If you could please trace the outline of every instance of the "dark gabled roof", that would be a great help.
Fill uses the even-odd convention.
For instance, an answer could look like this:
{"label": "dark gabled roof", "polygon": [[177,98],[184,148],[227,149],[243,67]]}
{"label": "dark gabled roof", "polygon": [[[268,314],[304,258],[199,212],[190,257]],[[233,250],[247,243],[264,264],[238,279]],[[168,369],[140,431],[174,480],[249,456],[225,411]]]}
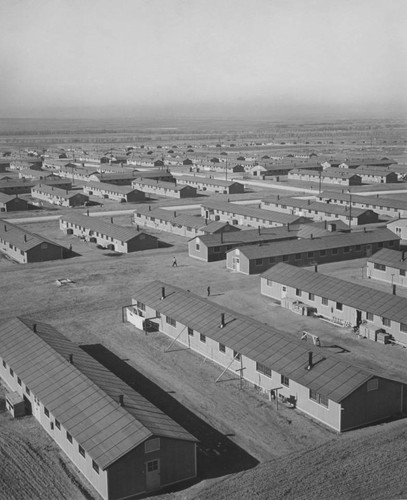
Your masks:
{"label": "dark gabled roof", "polygon": [[[0,189],[12,187],[18,187],[23,186],[32,187],[38,184],[38,179],[29,180],[24,178],[22,179],[12,179],[0,180]],[[68,185],[72,183],[67,179],[55,178],[55,177],[51,179],[46,178],[42,180],[42,184],[44,184],[56,186],[61,185]]]}
{"label": "dark gabled roof", "polygon": [[277,227],[273,228],[261,228],[260,232],[257,229],[228,232],[211,234],[207,235],[199,236],[191,239],[199,238],[202,244],[207,247],[223,245],[239,245],[260,242],[275,241],[285,239],[297,239],[297,230],[292,230],[288,231],[285,227]]}
{"label": "dark gabled roof", "polygon": [[326,170],[320,171],[314,171],[310,169],[305,169],[297,168],[292,170],[292,173],[295,173],[305,175],[313,175],[317,177],[321,176],[322,178],[325,177],[344,178],[346,179],[354,177],[359,177],[354,170],[345,169],[341,168],[331,167]]}
{"label": "dark gabled roof", "polygon": [[401,270],[407,270],[407,260],[404,252],[383,248],[368,258],[368,262],[376,263],[385,265],[389,267]]}
{"label": "dark gabled roof", "polygon": [[6,241],[15,246],[19,249],[23,251],[28,251],[43,243],[51,244],[57,247],[64,248],[60,245],[37,234],[31,232],[17,225],[15,225],[0,218],[0,238]]}
{"label": "dark gabled roof", "polygon": [[370,288],[366,286],[339,279],[339,278],[325,275],[298,267],[283,263],[279,263],[263,273],[260,277],[267,279],[311,293],[335,301],[342,303],[351,307],[393,320],[398,322],[407,324],[407,298],[401,297],[388,293]]}
{"label": "dark gabled roof", "polygon": [[319,251],[356,245],[369,244],[379,242],[399,240],[398,236],[388,229],[376,229],[378,230],[351,232],[352,233],[333,234],[317,238],[301,239],[295,242],[289,241],[274,242],[272,245],[254,245],[239,247],[240,252],[244,254],[248,259],[252,259],[270,257],[275,257],[285,255],[293,255],[297,253]]}
{"label": "dark gabled roof", "polygon": [[[282,198],[278,198],[276,196],[264,198],[263,202],[270,202],[291,207],[316,211],[338,215],[343,215],[348,216],[350,212],[348,207],[330,203],[319,202],[311,200],[290,197]],[[351,210],[352,217],[358,217],[368,212],[372,212],[372,209],[362,208],[357,208],[352,206],[352,212]]]}
{"label": "dark gabled roof", "polygon": [[[375,375],[368,371],[344,362],[333,356],[327,354],[293,339],[291,335],[217,304],[174,286],[157,281],[139,286],[133,294],[133,298],[210,338],[221,343],[252,360],[262,364],[317,392],[326,396],[333,401],[339,402]],[[313,352],[314,365],[311,370],[307,370],[309,350]],[[221,312],[225,314],[225,327],[220,329]],[[161,300],[161,288],[164,287],[166,298]]]}
{"label": "dark gabled roof", "polygon": [[113,173],[109,172],[99,173],[101,172],[90,174],[90,176],[95,177],[98,179],[102,182],[106,182],[107,183],[112,180],[132,180],[136,178],[138,176],[139,172],[134,172],[131,171],[127,172],[115,172]]}
{"label": "dark gabled roof", "polygon": [[44,184],[36,184],[31,190],[36,190],[41,192],[45,194],[51,195],[58,196],[64,199],[70,199],[75,197],[78,195],[88,198],[82,191],[73,190],[69,191],[70,190],[61,189],[51,186]]}
{"label": "dark gabled roof", "polygon": [[194,187],[186,185],[177,185],[172,182],[158,181],[151,179],[145,179],[141,176],[132,181],[132,185],[137,184],[137,183],[142,185],[160,188],[167,189],[174,191],[182,191],[190,189],[195,189]]}
{"label": "dark gabled roof", "polygon": [[[195,439],[186,431],[152,404],[77,346],[49,325],[15,318],[0,326],[0,355],[63,426],[88,453],[102,469],[106,468],[152,435],[191,441]],[[119,405],[118,398],[120,394],[124,395],[124,406]],[[73,355],[73,365],[69,361],[69,354]],[[38,333],[32,330],[34,322]]]}
{"label": "dark gabled roof", "polygon": [[281,212],[249,207],[245,205],[241,205],[234,203],[215,201],[210,201],[204,202],[200,205],[204,208],[220,210],[228,213],[240,215],[283,224],[292,224],[298,222],[302,221],[307,219],[298,215],[294,215]]}
{"label": "dark gabled roof", "polygon": [[179,181],[178,180],[182,180],[186,182],[199,183],[218,186],[226,187],[230,187],[234,185],[238,185],[242,183],[240,183],[232,181],[228,181],[210,178],[197,176],[177,176],[177,183]]}
{"label": "dark gabled roof", "polygon": [[94,189],[103,190],[104,190],[111,193],[127,195],[135,191],[137,191],[136,189],[130,186],[120,186],[102,182],[95,182],[89,181],[83,186],[85,187],[89,187]]}
{"label": "dark gabled roof", "polygon": [[[141,234],[147,234],[137,231],[135,228],[122,226],[106,222],[100,219],[100,217],[94,216],[90,216],[75,214],[70,215],[63,215],[59,218],[63,221],[70,222],[94,231],[99,232],[105,235],[124,242],[127,242],[137,237]],[[148,235],[149,238],[157,239],[155,236]]]}
{"label": "dark gabled roof", "polygon": [[343,193],[331,191],[324,191],[318,196],[325,199],[330,199],[344,201],[349,203],[350,197],[352,198],[352,203],[359,203],[369,205],[374,205],[393,208],[398,209],[402,209],[407,210],[407,201],[375,196],[365,196],[353,193],[350,195],[347,193]]}
{"label": "dark gabled roof", "polygon": [[389,175],[397,175],[394,171],[384,168],[372,167],[365,165],[361,165],[355,169],[356,174],[365,175],[380,176],[385,177]]}

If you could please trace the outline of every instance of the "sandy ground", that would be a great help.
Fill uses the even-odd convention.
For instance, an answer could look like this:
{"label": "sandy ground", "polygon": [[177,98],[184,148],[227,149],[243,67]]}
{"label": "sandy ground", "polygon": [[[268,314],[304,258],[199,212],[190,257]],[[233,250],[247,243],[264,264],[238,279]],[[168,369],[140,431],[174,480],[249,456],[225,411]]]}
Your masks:
{"label": "sandy ground", "polygon": [[[354,450],[356,459],[352,461],[352,439],[335,434],[296,411],[283,407],[277,408],[247,384],[240,390],[238,381],[231,376],[226,381],[214,384],[222,369],[192,352],[175,346],[167,353],[171,340],[159,333],[144,335],[129,324],[122,323],[121,308],[131,302],[133,287],[147,281],[159,279],[188,289],[205,297],[207,285],[211,286],[211,300],[270,324],[298,338],[303,329],[319,334],[323,347],[332,354],[378,371],[384,375],[407,381],[405,369],[407,350],[373,343],[354,336],[351,331],[311,318],[300,317],[282,308],[259,294],[259,276],[245,276],[226,270],[224,261],[209,264],[189,258],[185,239],[166,233],[159,234],[169,247],[124,255],[100,249],[60,232],[57,221],[27,224],[30,229],[66,246],[70,244],[80,256],[67,260],[25,265],[18,265],[0,258],[0,320],[23,315],[51,323],[72,340],[86,346],[95,355],[105,347],[118,357],[111,368],[120,370],[123,377],[131,375],[133,381],[144,376],[163,389],[157,401],[174,412],[173,416],[200,439],[199,458],[199,478],[204,483],[184,492],[174,493],[175,498],[227,498],[323,498],[322,491],[312,495],[314,471],[322,468],[331,482],[340,486],[327,490],[332,499],[342,491],[342,498],[369,498],[361,496],[349,496],[346,481],[354,488],[355,480],[348,482],[348,470],[360,460],[366,445],[362,438],[367,431],[383,440],[383,445],[390,446],[392,433],[386,442],[385,434],[395,426],[394,438],[399,437],[397,423],[351,434],[361,437]],[[320,266],[319,271],[361,282],[364,260]],[[24,449],[24,426],[35,428],[38,437],[34,447],[49,446],[48,437],[35,421],[24,419],[16,423],[4,417],[0,423],[15,435],[13,426],[22,425],[21,439],[14,448]],[[236,481],[242,485],[238,492],[233,486],[235,479],[220,480],[225,487],[211,486],[211,482],[231,473],[240,473]],[[389,467],[383,469],[400,491],[405,491],[397,471]],[[309,494],[301,497],[296,482],[296,475],[310,486],[303,490]],[[54,281],[59,278],[70,278],[75,283],[59,288]],[[342,460],[344,472],[335,472],[340,451],[350,461]],[[365,470],[374,476],[377,466],[366,458]],[[51,464],[57,483],[67,474]],[[114,219],[119,224],[130,225],[130,217],[126,215]],[[252,488],[254,483],[259,485],[257,496],[251,496]],[[178,268],[171,267],[174,254],[178,262]],[[386,285],[369,281],[369,286],[382,287]],[[32,498],[51,498],[37,492]],[[287,474],[283,485],[280,478],[286,468]],[[0,450],[6,454],[6,445],[0,443]],[[275,488],[275,496],[271,496],[269,488]],[[23,469],[27,475],[30,462]],[[320,457],[326,457],[326,461],[318,461]],[[83,498],[72,494],[70,498]]]}

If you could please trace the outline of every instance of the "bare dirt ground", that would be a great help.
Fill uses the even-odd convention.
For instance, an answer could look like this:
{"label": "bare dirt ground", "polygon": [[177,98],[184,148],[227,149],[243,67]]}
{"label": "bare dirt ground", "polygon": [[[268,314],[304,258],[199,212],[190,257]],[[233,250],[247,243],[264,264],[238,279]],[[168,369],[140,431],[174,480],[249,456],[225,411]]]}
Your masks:
{"label": "bare dirt ground", "polygon": [[97,500],[101,497],[95,492],[90,484],[80,475],[54,442],[47,436],[33,416],[26,417],[14,420],[5,409],[4,389],[0,384],[0,500],[30,500],[34,499],[49,500]]}
{"label": "bare dirt ground", "polygon": [[[28,225],[30,229],[68,244],[82,256],[67,260],[27,265],[12,265],[3,267],[0,276],[0,317],[4,319],[18,315],[25,315],[49,322],[74,341],[87,345],[101,344],[160,387],[183,407],[180,423],[192,429],[201,440],[200,464],[214,463],[217,467],[200,466],[200,479],[207,480],[254,467],[256,463],[293,456],[311,474],[306,460],[311,449],[329,442],[334,456],[343,439],[297,412],[284,407],[278,409],[247,384],[241,392],[237,379],[214,384],[221,371],[219,367],[191,352],[174,346],[168,353],[169,339],[160,334],[144,335],[131,326],[121,322],[121,308],[130,303],[133,285],[156,279],[176,284],[204,296],[209,284],[212,291],[211,300],[273,325],[298,338],[303,328],[319,334],[323,346],[339,356],[382,371],[384,375],[406,380],[405,368],[406,350],[359,340],[349,331],[311,318],[299,317],[259,295],[259,276],[245,276],[227,271],[224,262],[208,264],[187,257],[184,238],[162,233],[173,247],[113,257],[109,253],[60,232],[56,221]],[[358,262],[352,267],[347,264],[347,275],[357,277],[364,262]],[[54,280],[65,277],[76,282],[69,286],[57,287]],[[177,256],[179,268],[171,268],[173,254]],[[340,269],[331,264],[330,272],[340,274]],[[377,433],[385,432],[386,426],[377,426]],[[287,498],[296,498],[296,494],[287,493]],[[212,491],[206,498],[217,498]]]}

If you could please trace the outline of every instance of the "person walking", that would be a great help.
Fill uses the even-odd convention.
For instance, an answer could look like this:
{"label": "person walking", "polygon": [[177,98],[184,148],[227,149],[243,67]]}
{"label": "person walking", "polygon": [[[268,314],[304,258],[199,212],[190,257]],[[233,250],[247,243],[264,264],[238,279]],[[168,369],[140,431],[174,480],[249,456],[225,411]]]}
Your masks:
{"label": "person walking", "polygon": [[207,289],[207,295],[209,298],[210,294],[210,286],[208,286]]}
{"label": "person walking", "polygon": [[173,259],[172,267],[177,267],[177,261],[175,255]]}

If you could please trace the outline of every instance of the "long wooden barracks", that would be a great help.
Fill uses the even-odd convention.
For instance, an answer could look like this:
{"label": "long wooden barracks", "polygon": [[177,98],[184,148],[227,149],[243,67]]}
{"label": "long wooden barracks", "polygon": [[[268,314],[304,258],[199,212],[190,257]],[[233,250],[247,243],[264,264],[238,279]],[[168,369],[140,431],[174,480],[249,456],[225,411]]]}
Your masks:
{"label": "long wooden barracks", "polygon": [[11,412],[22,402],[25,413],[32,414],[44,429],[103,498],[107,500],[123,499],[158,490],[165,486],[196,477],[196,439],[182,427],[85,352],[48,324],[15,318],[0,326],[0,377],[8,387],[7,406]]}
{"label": "long wooden barracks", "polygon": [[404,414],[407,406],[407,390],[403,383],[381,377],[372,372],[346,362],[316,346],[310,347],[304,342],[274,328],[212,302],[193,293],[159,281],[154,281],[140,286],[133,292],[132,305],[123,307],[123,320],[135,325],[139,330],[143,330],[147,322],[155,324],[157,329],[172,339],[218,364],[223,368],[241,376],[245,380],[261,389],[272,398],[276,397],[334,430],[340,432],[383,420],[389,417]]}

